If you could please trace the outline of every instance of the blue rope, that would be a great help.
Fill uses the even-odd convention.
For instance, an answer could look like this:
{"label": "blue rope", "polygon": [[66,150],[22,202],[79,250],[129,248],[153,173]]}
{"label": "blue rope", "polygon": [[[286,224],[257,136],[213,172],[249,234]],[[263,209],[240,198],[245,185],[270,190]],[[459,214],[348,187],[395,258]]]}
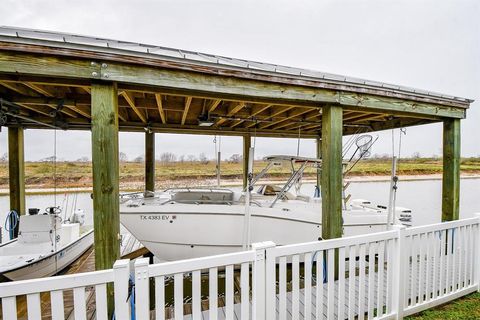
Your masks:
{"label": "blue rope", "polygon": [[5,230],[9,232],[9,236],[10,240],[13,240],[14,238],[14,231],[17,226],[19,221],[19,217],[18,213],[14,210],[11,210],[7,215],[5,222]]}

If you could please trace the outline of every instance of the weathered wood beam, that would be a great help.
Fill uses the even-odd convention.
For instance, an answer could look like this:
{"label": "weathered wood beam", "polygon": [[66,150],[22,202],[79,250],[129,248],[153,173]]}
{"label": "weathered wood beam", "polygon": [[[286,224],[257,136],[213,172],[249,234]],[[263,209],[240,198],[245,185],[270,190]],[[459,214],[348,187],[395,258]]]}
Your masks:
{"label": "weathered wood beam", "polygon": [[88,59],[48,56],[22,52],[0,51],[0,73],[17,74],[24,76],[57,77],[82,81],[96,79],[121,82],[132,86],[136,85],[161,89],[162,91],[180,94],[211,96],[217,99],[230,99],[252,102],[263,102],[280,104],[285,102],[297,105],[318,105],[318,103],[336,103],[352,109],[388,111],[393,114],[413,114],[437,117],[464,118],[469,102],[455,102],[395,93],[383,94],[381,89],[375,90],[365,90],[370,93],[355,92],[343,90],[339,86],[335,89],[317,87],[314,83],[301,85],[290,83],[280,83],[284,80],[279,78],[274,81],[247,79],[248,73],[244,77],[230,76],[223,76],[218,74],[197,72],[151,66],[131,64],[123,62],[108,61],[108,68],[101,68],[101,60],[94,63]]}
{"label": "weathered wood beam", "polygon": [[158,109],[162,123],[165,124],[166,122],[166,117],[165,112],[163,108],[162,99],[162,95],[157,93],[156,95],[155,93],[155,97]]}
{"label": "weathered wood beam", "polygon": [[[25,176],[24,153],[24,132],[23,128],[16,127],[12,127],[8,129],[9,173],[9,182],[10,210],[15,210],[20,215],[26,215],[25,206]],[[17,226],[14,230],[14,237],[18,237],[18,223]]]}
{"label": "weathered wood beam", "polygon": [[243,175],[242,173],[243,181],[243,186],[244,190],[247,186],[248,174],[248,163],[250,154],[251,140],[251,136],[252,135],[248,134],[243,136],[243,160],[242,158],[243,166]]}
{"label": "weathered wood beam", "polygon": [[181,125],[184,125],[186,121],[187,117],[190,107],[192,101],[192,97],[186,97],[185,99],[184,110],[182,116]]}
{"label": "weathered wood beam", "polygon": [[442,192],[442,221],[450,221],[459,219],[460,178],[460,148],[461,142],[460,119],[448,119],[443,121],[443,169]]}
{"label": "weathered wood beam", "polygon": [[[225,116],[227,118],[232,116],[235,115],[235,114],[246,106],[246,103],[244,102],[238,102],[231,107],[228,112]],[[223,118],[221,118],[216,121],[215,126],[219,126],[229,119]]]}
{"label": "weathered wood beam", "polygon": [[90,119],[91,118],[90,111],[88,107],[84,107],[73,105],[65,105],[65,107],[70,109],[85,117]]}
{"label": "weathered wood beam", "polygon": [[341,106],[332,106],[324,107],[322,118],[322,152],[322,184],[321,188],[322,198],[322,238],[327,239],[338,238],[342,236],[342,182],[343,178],[342,171],[342,133],[343,129],[342,122],[342,116],[343,114]]}
{"label": "weathered wood beam", "polygon": [[147,123],[147,120],[144,114],[137,108],[135,103],[135,99],[132,93],[125,91],[121,93],[123,97],[124,98],[135,113],[143,123]]}
{"label": "weathered wood beam", "polygon": [[[93,203],[95,263],[96,270],[112,268],[114,263],[120,256],[120,226],[119,203],[119,170],[118,147],[118,99],[116,83],[92,83],[92,90],[92,156],[93,178]],[[107,293],[110,314],[113,310],[113,286],[108,286]]]}
{"label": "weathered wood beam", "polygon": [[154,192],[155,190],[155,132],[146,132],[145,135],[145,190]]}

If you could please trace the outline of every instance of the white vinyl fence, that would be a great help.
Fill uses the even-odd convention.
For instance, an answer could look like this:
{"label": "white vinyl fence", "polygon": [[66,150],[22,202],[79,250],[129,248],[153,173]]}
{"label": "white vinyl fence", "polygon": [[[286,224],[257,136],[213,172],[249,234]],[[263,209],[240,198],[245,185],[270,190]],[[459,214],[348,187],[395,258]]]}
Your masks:
{"label": "white vinyl fence", "polygon": [[[114,283],[116,319],[130,319],[131,312],[139,319],[149,319],[152,307],[155,319],[309,319],[373,319],[400,318],[449,301],[480,289],[480,215],[474,218],[413,228],[396,227],[390,231],[358,236],[277,247],[271,242],[254,244],[252,250],[209,257],[149,265],[147,259],[138,259],[134,266],[135,311],[130,310],[129,295],[130,263],[125,260],[118,260],[112,270],[0,284],[0,295],[4,319],[16,319],[16,296],[27,295],[28,319],[38,319],[41,315],[40,292],[50,292],[53,320],[64,318],[63,291],[73,290],[75,319],[86,319],[86,288],[94,289],[96,314],[97,319],[107,319],[106,289],[108,283]],[[184,302],[191,304],[191,312],[184,313]]]}

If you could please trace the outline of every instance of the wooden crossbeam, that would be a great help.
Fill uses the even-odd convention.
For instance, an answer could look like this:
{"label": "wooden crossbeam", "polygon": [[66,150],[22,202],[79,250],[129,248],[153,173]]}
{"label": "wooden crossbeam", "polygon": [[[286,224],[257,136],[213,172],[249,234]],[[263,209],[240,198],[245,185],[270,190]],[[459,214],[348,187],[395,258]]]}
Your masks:
{"label": "wooden crossbeam", "polygon": [[181,125],[184,125],[187,117],[192,100],[192,97],[186,97],[185,100],[185,104],[183,113],[181,123]]}
{"label": "wooden crossbeam", "polygon": [[129,105],[140,119],[143,123],[147,123],[147,120],[144,114],[137,108],[135,104],[135,100],[133,94],[123,90],[122,95]]}
{"label": "wooden crossbeam", "polygon": [[[246,106],[246,103],[244,102],[238,102],[233,106],[225,116],[226,117],[230,117],[234,115]],[[217,126],[221,125],[223,123],[228,120],[225,118],[221,118],[214,124]]]}
{"label": "wooden crossbeam", "polygon": [[383,118],[387,115],[383,114],[367,114],[369,115],[364,115],[364,116],[353,119],[353,121],[351,120],[348,121],[354,123],[368,120],[372,120],[380,118]]}
{"label": "wooden crossbeam", "polygon": [[46,116],[50,118],[51,118],[50,112],[51,112],[50,108],[49,108],[45,106],[34,106],[26,104],[16,103],[19,105],[27,109],[35,112]]}
{"label": "wooden crossbeam", "polygon": [[162,123],[165,124],[166,122],[166,117],[164,109],[163,110],[162,98],[161,94],[155,94],[155,97],[158,109]]}
{"label": "wooden crossbeam", "polygon": [[[300,127],[303,127],[308,124],[304,123],[292,123],[288,122],[286,123],[277,125],[275,129],[277,130],[280,129],[284,129],[288,130],[297,129]],[[310,111],[307,115],[302,116],[302,121],[310,121],[321,116],[321,111],[317,110],[312,110],[314,111]]]}
{"label": "wooden crossbeam", "polygon": [[89,108],[85,107],[82,107],[74,105],[66,105],[64,106],[72,110],[85,117],[91,119],[90,110],[86,110]]}

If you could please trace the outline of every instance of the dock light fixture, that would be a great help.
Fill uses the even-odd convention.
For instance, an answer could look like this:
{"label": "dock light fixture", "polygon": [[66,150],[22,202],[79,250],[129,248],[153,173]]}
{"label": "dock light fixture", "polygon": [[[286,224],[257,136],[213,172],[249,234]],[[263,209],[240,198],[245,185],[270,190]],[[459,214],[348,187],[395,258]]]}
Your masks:
{"label": "dock light fixture", "polygon": [[204,127],[209,127],[213,126],[215,122],[207,115],[209,114],[201,114],[198,118],[198,125]]}

